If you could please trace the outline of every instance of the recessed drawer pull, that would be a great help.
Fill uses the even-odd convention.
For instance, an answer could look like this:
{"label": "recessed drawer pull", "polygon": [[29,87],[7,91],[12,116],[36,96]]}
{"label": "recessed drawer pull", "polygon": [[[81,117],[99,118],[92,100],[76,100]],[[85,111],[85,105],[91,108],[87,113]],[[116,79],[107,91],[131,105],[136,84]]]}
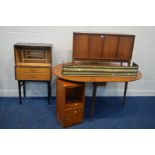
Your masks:
{"label": "recessed drawer pull", "polygon": [[32,68],[31,69],[32,72],[36,72],[36,69]]}

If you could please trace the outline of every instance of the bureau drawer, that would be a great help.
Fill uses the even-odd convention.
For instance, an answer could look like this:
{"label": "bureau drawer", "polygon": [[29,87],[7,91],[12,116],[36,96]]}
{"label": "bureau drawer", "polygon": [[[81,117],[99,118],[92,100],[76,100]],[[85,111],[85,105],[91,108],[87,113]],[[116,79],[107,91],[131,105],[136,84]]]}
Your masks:
{"label": "bureau drawer", "polygon": [[82,122],[83,118],[83,108],[84,110],[83,106],[81,106],[79,107],[65,110],[64,113],[64,117],[63,126],[65,127],[75,124]]}
{"label": "bureau drawer", "polygon": [[50,73],[23,73],[17,72],[16,75],[16,80],[51,80],[51,78]]}
{"label": "bureau drawer", "polygon": [[16,67],[16,72],[25,73],[50,73],[51,72],[51,68],[49,67]]}

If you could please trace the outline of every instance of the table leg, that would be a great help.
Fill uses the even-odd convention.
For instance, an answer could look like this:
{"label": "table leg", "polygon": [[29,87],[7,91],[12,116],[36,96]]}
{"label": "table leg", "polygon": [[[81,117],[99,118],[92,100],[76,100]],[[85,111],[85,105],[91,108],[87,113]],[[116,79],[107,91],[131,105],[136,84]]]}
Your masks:
{"label": "table leg", "polygon": [[18,81],[18,85],[19,97],[19,104],[22,104],[21,97],[21,81]]}
{"label": "table leg", "polygon": [[48,81],[48,104],[50,105],[51,92],[51,81]]}
{"label": "table leg", "polygon": [[90,120],[94,119],[93,118],[94,110],[95,101],[97,88],[97,84],[95,83],[93,83],[93,90],[92,103],[90,115]]}
{"label": "table leg", "polygon": [[26,96],[26,92],[25,85],[25,81],[23,81],[23,94],[25,98]]}
{"label": "table leg", "polygon": [[123,109],[125,106],[126,96],[128,84],[128,82],[125,82],[124,92],[123,101]]}

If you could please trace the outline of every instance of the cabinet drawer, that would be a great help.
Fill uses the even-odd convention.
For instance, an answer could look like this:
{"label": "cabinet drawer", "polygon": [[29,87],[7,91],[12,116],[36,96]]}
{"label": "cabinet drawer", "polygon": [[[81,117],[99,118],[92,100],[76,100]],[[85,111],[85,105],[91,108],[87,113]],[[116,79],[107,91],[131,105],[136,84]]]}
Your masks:
{"label": "cabinet drawer", "polygon": [[64,113],[64,122],[63,126],[65,127],[75,124],[82,122],[83,118],[83,106],[81,106],[79,107],[65,110]]}
{"label": "cabinet drawer", "polygon": [[16,67],[16,72],[25,73],[50,73],[51,69],[50,67],[48,68],[44,67],[46,68],[42,67]]}
{"label": "cabinet drawer", "polygon": [[64,105],[65,109],[75,108],[81,106],[83,106],[83,103],[80,103],[76,102],[74,103],[65,103],[65,107]]}
{"label": "cabinet drawer", "polygon": [[51,78],[50,73],[21,73],[17,72],[16,75],[16,80],[50,80]]}

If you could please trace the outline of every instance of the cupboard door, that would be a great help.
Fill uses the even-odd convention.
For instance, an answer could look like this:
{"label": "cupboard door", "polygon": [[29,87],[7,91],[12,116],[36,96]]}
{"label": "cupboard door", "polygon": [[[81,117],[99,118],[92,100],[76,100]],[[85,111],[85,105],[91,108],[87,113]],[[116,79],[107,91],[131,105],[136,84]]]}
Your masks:
{"label": "cupboard door", "polygon": [[105,36],[101,35],[90,35],[89,46],[89,58],[92,59],[101,59],[102,55],[103,43],[103,37]]}
{"label": "cupboard door", "polygon": [[117,58],[121,60],[130,60],[132,56],[133,47],[134,41],[134,36],[121,36],[120,38],[118,50]]}
{"label": "cupboard door", "polygon": [[74,34],[74,38],[73,43],[74,41],[73,46],[74,44],[73,49],[73,58],[88,58],[88,49],[89,39],[89,35],[85,34],[76,34],[75,36]]}
{"label": "cupboard door", "polygon": [[83,121],[83,113],[84,109],[83,106],[80,106],[80,107],[68,109],[65,109],[64,114],[63,126],[66,127],[70,126],[74,124],[77,124]]}
{"label": "cupboard door", "polygon": [[118,46],[119,40],[119,36],[113,36],[109,35],[111,36],[105,36],[104,39],[104,48],[103,55],[103,59],[115,59],[117,55]]}

